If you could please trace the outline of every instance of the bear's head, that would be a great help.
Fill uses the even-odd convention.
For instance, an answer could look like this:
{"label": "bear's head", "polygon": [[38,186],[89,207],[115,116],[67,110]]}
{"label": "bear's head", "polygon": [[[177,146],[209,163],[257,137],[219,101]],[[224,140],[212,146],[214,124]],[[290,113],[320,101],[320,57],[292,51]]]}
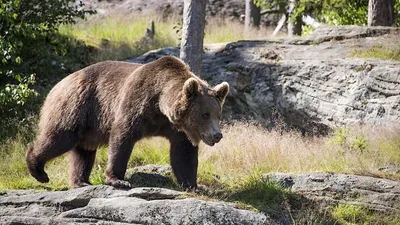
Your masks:
{"label": "bear's head", "polygon": [[225,99],[229,92],[229,83],[224,82],[212,88],[208,86],[205,82],[197,78],[192,77],[186,80],[181,91],[177,102],[175,103],[174,108],[177,123],[173,123],[181,130],[183,130],[193,145],[197,145],[201,140],[208,145],[212,146],[220,141],[222,137],[222,134],[220,130],[220,122],[223,104]]}

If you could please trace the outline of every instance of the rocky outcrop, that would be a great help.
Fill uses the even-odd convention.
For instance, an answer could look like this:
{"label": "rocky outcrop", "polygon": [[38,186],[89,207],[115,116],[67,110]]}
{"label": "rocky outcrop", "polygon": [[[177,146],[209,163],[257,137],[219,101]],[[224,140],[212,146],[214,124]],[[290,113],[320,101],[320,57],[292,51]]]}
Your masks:
{"label": "rocky outcrop", "polygon": [[284,187],[290,189],[295,193],[304,197],[310,201],[326,207],[339,205],[339,203],[352,204],[376,211],[400,215],[400,182],[391,180],[371,177],[345,174],[324,173],[291,174],[275,173],[264,174],[264,178],[279,183]]}
{"label": "rocky outcrop", "polygon": [[4,191],[0,193],[0,225],[21,224],[36,224],[40,225],[71,224],[175,224],[257,224],[276,224],[273,220],[260,213],[235,208],[233,204],[211,201],[206,201],[188,197],[184,193],[172,190],[160,188],[136,188],[129,190],[119,190],[109,186],[90,186],[82,188],[66,191],[43,192],[22,190],[18,191]]}
{"label": "rocky outcrop", "polygon": [[[231,94],[227,99],[224,107],[225,119],[250,119],[255,120],[267,127],[271,127],[281,123],[288,127],[293,127],[305,132],[324,134],[333,127],[341,125],[358,124],[376,124],[399,123],[400,119],[400,62],[378,59],[364,59],[351,56],[354,52],[374,46],[380,46],[390,48],[398,44],[399,28],[367,27],[346,26],[348,27],[322,27],[318,29],[308,38],[285,39],[271,39],[259,41],[242,41],[226,44],[215,44],[206,46],[203,61],[203,72],[202,77],[213,84],[223,81],[229,82],[231,86]],[[144,63],[154,60],[164,55],[179,55],[179,48],[167,48],[148,53],[130,61]],[[277,121],[278,116],[282,121]]]}
{"label": "rocky outcrop", "polygon": [[[123,190],[104,185],[92,186],[65,191],[41,192],[33,190],[9,190],[0,192],[0,225],[23,224],[51,225],[56,224],[173,224],[264,224],[272,225],[277,224],[285,225],[302,224],[301,214],[305,209],[313,214],[321,211],[325,212],[322,219],[330,215],[328,212],[340,204],[359,206],[366,210],[399,219],[400,211],[400,182],[386,179],[354,175],[329,173],[286,174],[282,173],[267,173],[262,178],[277,183],[283,187],[291,190],[292,196],[290,202],[282,202],[282,212],[256,212],[237,208],[235,204],[220,201],[200,200],[199,195],[162,188],[146,187],[134,188],[130,190]],[[170,170],[169,166],[150,166],[131,170],[131,174],[137,174],[138,178],[144,173],[162,176]],[[157,182],[158,178],[148,182],[153,183]],[[144,176],[150,180],[154,178]],[[272,203],[265,202],[265,206]],[[330,224],[337,224],[332,220]]]}

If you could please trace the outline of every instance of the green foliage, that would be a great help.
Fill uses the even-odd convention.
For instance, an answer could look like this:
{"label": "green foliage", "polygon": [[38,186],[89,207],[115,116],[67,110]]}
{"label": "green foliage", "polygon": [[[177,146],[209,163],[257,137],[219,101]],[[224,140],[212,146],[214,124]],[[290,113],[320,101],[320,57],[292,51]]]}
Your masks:
{"label": "green foliage", "polygon": [[366,151],[368,146],[368,142],[364,135],[358,135],[360,136],[351,137],[354,135],[350,135],[350,130],[347,128],[343,127],[339,127],[334,130],[334,133],[331,138],[331,143],[341,146],[343,149],[343,151],[347,151],[350,150],[355,152],[362,153]]}
{"label": "green foliage", "polygon": [[[77,6],[73,5],[71,0],[44,1],[38,0],[10,0],[6,1],[0,1],[0,88],[0,116],[3,118],[2,129],[7,130],[16,124],[5,123],[8,121],[18,121],[27,116],[27,114],[37,110],[37,101],[39,101],[39,94],[46,90],[33,87],[40,85],[44,86],[54,82],[55,76],[61,77],[66,74],[71,67],[67,66],[72,59],[65,56],[76,50],[75,47],[82,44],[73,43],[70,38],[57,34],[57,25],[64,23],[73,23],[75,18],[83,18],[86,13],[92,13],[92,11],[78,10]],[[0,139],[4,139],[4,136],[0,136]]]}
{"label": "green foliage", "polygon": [[364,152],[367,148],[368,144],[366,138],[363,136],[359,136],[355,138],[351,145],[351,149],[352,149],[359,152]]}
{"label": "green foliage", "polygon": [[368,11],[368,0],[362,0],[348,1],[338,0],[334,5],[334,7],[330,8],[328,7],[323,9],[321,14],[322,16],[323,22],[333,25],[367,25]]}
{"label": "green foliage", "polygon": [[352,1],[340,0],[299,0],[298,4],[295,10],[294,16],[302,15],[306,14],[312,16],[321,22],[333,25],[366,25],[367,21],[368,5],[368,0],[356,0]]}
{"label": "green foliage", "polygon": [[30,98],[36,97],[38,94],[37,92],[29,87],[29,85],[33,85],[35,82],[35,77],[33,73],[28,77],[22,78],[17,74],[13,76],[19,83],[14,84],[6,83],[4,87],[0,91],[0,105],[3,107],[0,107],[0,115],[4,115],[11,114],[17,116],[17,114]]}
{"label": "green foliage", "polygon": [[339,145],[344,145],[349,134],[349,129],[345,127],[339,127],[334,130],[334,133],[331,140],[332,140],[332,143]]}
{"label": "green foliage", "polygon": [[[368,0],[355,0],[351,1],[345,0],[298,0],[292,17],[296,17],[304,15],[310,15],[320,22],[332,25],[367,25],[368,11]],[[283,12],[288,11],[288,0],[253,0],[257,5],[264,9],[278,9]],[[400,26],[400,1],[394,1],[395,25]]]}

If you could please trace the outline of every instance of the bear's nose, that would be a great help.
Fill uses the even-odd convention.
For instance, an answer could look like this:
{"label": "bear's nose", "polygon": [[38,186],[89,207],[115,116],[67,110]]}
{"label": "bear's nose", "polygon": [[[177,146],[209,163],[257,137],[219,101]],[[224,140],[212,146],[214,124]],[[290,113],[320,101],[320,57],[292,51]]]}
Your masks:
{"label": "bear's nose", "polygon": [[223,136],[222,133],[218,132],[219,133],[215,133],[213,136],[213,142],[217,143],[221,140]]}

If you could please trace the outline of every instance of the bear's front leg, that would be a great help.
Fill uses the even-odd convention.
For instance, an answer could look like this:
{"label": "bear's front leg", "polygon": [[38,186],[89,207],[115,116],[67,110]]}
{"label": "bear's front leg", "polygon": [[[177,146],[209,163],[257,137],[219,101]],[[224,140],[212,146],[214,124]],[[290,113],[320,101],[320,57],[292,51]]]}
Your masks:
{"label": "bear's front leg", "polygon": [[180,132],[170,139],[171,144],[170,155],[170,160],[173,171],[176,177],[178,183],[182,188],[187,189],[197,189],[197,179],[198,157],[198,147],[193,145],[189,140],[184,133]]}
{"label": "bear's front leg", "polygon": [[130,132],[121,132],[114,130],[112,131],[110,136],[109,151],[109,155],[106,172],[105,174],[106,178],[106,184],[119,188],[131,188],[130,182],[124,181],[124,178],[128,163],[134,144],[138,139],[128,134]]}

